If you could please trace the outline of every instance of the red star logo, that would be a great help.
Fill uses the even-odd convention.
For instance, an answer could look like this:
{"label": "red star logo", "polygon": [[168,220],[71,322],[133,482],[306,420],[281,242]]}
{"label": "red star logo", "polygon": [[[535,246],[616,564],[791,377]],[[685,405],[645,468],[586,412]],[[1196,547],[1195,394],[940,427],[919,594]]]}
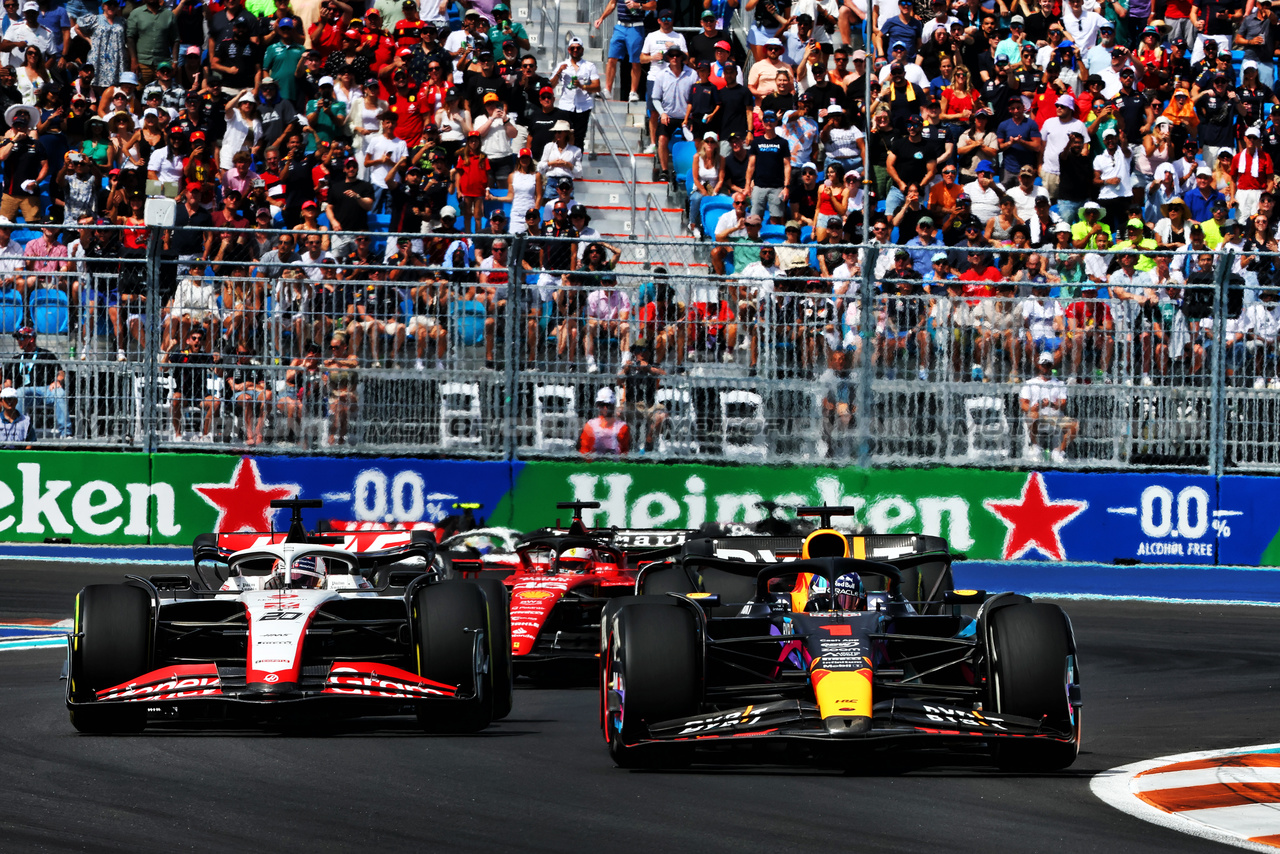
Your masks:
{"label": "red star logo", "polygon": [[243,457],[237,465],[229,484],[194,484],[193,489],[208,503],[220,512],[214,527],[215,533],[231,533],[243,531],[271,531],[274,512],[269,506],[270,500],[293,498],[301,490],[297,484],[266,485],[262,483],[256,463],[248,457]]}
{"label": "red star logo", "polygon": [[1041,474],[1033,471],[1025,481],[1020,500],[984,500],[984,506],[1008,527],[1002,553],[1004,560],[1018,559],[1034,548],[1052,560],[1066,560],[1059,530],[1088,507],[1088,502],[1068,500],[1050,501]]}

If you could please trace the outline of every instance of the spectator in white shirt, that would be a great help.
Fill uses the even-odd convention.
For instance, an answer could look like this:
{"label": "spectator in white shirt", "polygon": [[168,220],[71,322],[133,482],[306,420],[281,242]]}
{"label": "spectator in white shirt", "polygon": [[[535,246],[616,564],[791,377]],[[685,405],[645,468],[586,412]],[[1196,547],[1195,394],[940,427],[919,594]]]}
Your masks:
{"label": "spectator in white shirt", "polygon": [[379,212],[383,210],[389,197],[389,189],[386,182],[386,178],[391,168],[402,159],[408,156],[408,149],[406,143],[394,134],[395,114],[387,110],[379,115],[380,132],[367,138],[364,149],[364,164],[368,170],[368,179],[375,189],[374,212]]}

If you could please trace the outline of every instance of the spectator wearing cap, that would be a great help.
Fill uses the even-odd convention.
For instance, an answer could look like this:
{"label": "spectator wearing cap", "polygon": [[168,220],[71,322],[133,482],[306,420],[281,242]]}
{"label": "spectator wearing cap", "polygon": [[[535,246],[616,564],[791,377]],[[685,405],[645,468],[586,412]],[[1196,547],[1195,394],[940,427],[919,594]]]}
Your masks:
{"label": "spectator wearing cap", "polygon": [[38,184],[48,175],[49,165],[41,146],[37,144],[37,131],[33,118],[34,108],[15,104],[7,110],[5,117],[11,126],[0,141],[0,162],[4,162],[3,183],[3,195],[0,199],[0,217],[12,222],[20,208],[27,223],[38,222],[43,218],[39,200]]}
{"label": "spectator wearing cap", "polygon": [[18,352],[14,360],[4,366],[5,391],[11,388],[17,389],[19,405],[26,414],[31,414],[31,403],[37,399],[54,406],[54,421],[60,440],[70,436],[70,423],[67,410],[67,376],[58,364],[58,356],[43,347],[36,347],[36,330],[27,325],[13,333],[14,342],[18,342]]}
{"label": "spectator wearing cap", "polygon": [[1220,72],[1213,75],[1211,84],[1194,97],[1193,101],[1198,118],[1197,139],[1202,151],[1205,163],[1211,164],[1216,163],[1218,149],[1231,147],[1235,140],[1235,128],[1239,99],[1237,93],[1230,89],[1230,81],[1226,75]]}
{"label": "spectator wearing cap", "polygon": [[931,217],[926,215],[917,220],[915,231],[915,235],[905,242],[910,256],[912,266],[922,278],[930,276],[933,270],[933,259],[943,245],[938,238],[935,222]]}
{"label": "spectator wearing cap", "polygon": [[292,103],[282,97],[274,78],[264,77],[261,82],[257,99],[258,107],[258,117],[262,126],[262,138],[254,141],[254,148],[264,151],[268,148],[281,144],[287,129],[297,121],[298,114]]}
{"label": "spectator wearing cap", "polygon": [[35,438],[32,432],[32,423],[29,416],[23,414],[17,405],[18,397],[17,390],[11,387],[0,388],[0,444],[7,445],[30,442]]}
{"label": "spectator wearing cap", "polygon": [[557,181],[549,182],[546,191],[552,193],[552,197],[543,207],[543,219],[548,222],[554,221],[555,208],[562,205],[565,207],[566,221],[569,208],[574,204],[573,191],[573,182],[567,178],[562,178]]}
{"label": "spectator wearing cap", "polygon": [[880,56],[892,56],[891,47],[896,43],[902,43],[904,47],[904,60],[913,62],[921,40],[923,31],[923,22],[916,16],[912,0],[899,0],[897,16],[887,18],[879,21],[879,32],[872,32]]}
{"label": "spectator wearing cap", "polygon": [[[537,104],[524,124],[528,131],[525,147],[529,148],[535,161],[541,159],[545,147],[555,139],[555,126],[562,121],[568,124],[567,120],[562,118],[555,106],[555,94],[552,86],[546,85],[539,90],[537,96]],[[573,127],[570,125],[570,135]]]}
{"label": "spectator wearing cap", "polygon": [[371,71],[369,59],[361,50],[362,33],[353,22],[342,34],[340,46],[326,57],[324,65],[324,73],[338,80],[344,70],[350,70],[354,80],[362,82],[369,78]]}
{"label": "spectator wearing cap", "polygon": [[[801,12],[793,15],[791,25],[778,36],[783,41],[784,49],[781,57],[784,62],[799,73],[805,67],[817,61],[825,61],[826,54],[814,34],[814,18],[807,12]],[[813,8],[816,13],[819,7],[815,4]]]}
{"label": "spectator wearing cap", "polygon": [[[179,43],[177,21],[172,11],[165,4],[164,0],[148,0],[144,5],[136,6],[128,16],[127,35],[131,70],[138,75],[141,83],[145,85],[154,79],[157,65],[164,61],[176,62]],[[30,13],[33,20],[38,13],[38,5],[32,0],[28,0],[24,5],[34,7]],[[24,40],[26,33],[19,33],[18,40]],[[10,38],[12,34],[7,33],[5,38]],[[52,32],[48,39],[52,41]]]}
{"label": "spectator wearing cap", "polygon": [[650,32],[645,36],[641,51],[640,63],[649,67],[645,95],[646,108],[649,121],[651,143],[645,153],[655,153],[657,149],[657,114],[652,108],[653,89],[658,76],[667,66],[667,51],[672,47],[676,47],[687,54],[687,43],[683,34],[674,31],[674,16],[671,8],[660,8],[657,14],[660,29]]}
{"label": "spectator wearing cap", "polygon": [[689,95],[698,76],[685,65],[685,55],[683,50],[673,46],[666,50],[667,67],[657,73],[657,78],[654,83],[651,105],[654,113],[656,134],[654,138],[658,143],[659,180],[667,181],[672,179],[671,166],[671,138],[678,133],[683,141],[683,133],[690,123],[690,106]]}
{"label": "spectator wearing cap", "polygon": [[1260,144],[1261,132],[1256,126],[1250,126],[1244,133],[1244,148],[1231,159],[1231,173],[1236,185],[1236,201],[1241,219],[1251,217],[1258,211],[1260,200],[1263,192],[1275,193],[1276,181],[1273,162],[1268,153],[1261,150]]}
{"label": "spectator wearing cap", "polygon": [[562,85],[557,105],[562,117],[571,122],[574,134],[574,143],[580,147],[585,146],[586,136],[592,105],[592,95],[600,91],[601,85],[598,71],[594,63],[584,59],[584,44],[576,38],[571,38],[567,47],[567,58],[560,65],[550,79],[551,86]]}
{"label": "spectator wearing cap", "polygon": [[[723,89],[730,77],[740,84],[744,82],[741,70],[731,58],[731,47],[728,41],[722,40],[715,42],[715,57],[711,64],[711,79],[714,84]],[[726,65],[732,66],[732,73],[726,71]]]}
{"label": "spectator wearing cap", "polygon": [[1201,165],[1195,171],[1195,186],[1184,192],[1182,198],[1186,204],[1192,220],[1199,222],[1204,222],[1212,217],[1214,206],[1220,202],[1226,204],[1226,197],[1213,186],[1213,172],[1209,167]]}
{"label": "spectator wearing cap", "polygon": [[1059,156],[1067,146],[1071,133],[1079,133],[1083,139],[1089,132],[1085,124],[1076,117],[1076,103],[1072,96],[1063,94],[1056,99],[1056,115],[1043,123],[1040,128],[1040,133],[1044,143],[1043,161],[1041,175],[1044,187],[1052,199],[1058,199],[1060,176]]}
{"label": "spectator wearing cap", "polygon": [[489,43],[499,50],[506,41],[514,41],[520,50],[526,51],[530,50],[530,41],[527,33],[523,25],[511,20],[510,6],[501,2],[494,5],[492,9],[493,22],[488,31]]}
{"label": "spectator wearing cap", "polygon": [[711,63],[705,60],[698,60],[695,64],[696,80],[689,91],[689,121],[688,126],[695,142],[701,140],[708,131],[718,134],[720,125],[721,88],[710,81]]}
{"label": "spectator wearing cap", "polygon": [[243,150],[247,150],[256,144],[261,144],[263,131],[257,103],[251,89],[244,89],[229,102],[225,111],[226,131],[221,143],[219,166],[224,172],[232,168],[234,155]]}
{"label": "spectator wearing cap", "polygon": [[724,36],[718,26],[716,12],[706,8],[701,14],[699,21],[702,30],[687,38],[690,65],[695,65],[699,61],[705,61],[710,64],[717,61],[716,44],[723,40]]}
{"label": "spectator wearing cap", "polygon": [[914,115],[906,122],[907,132],[903,137],[897,138],[890,144],[885,163],[892,185],[889,190],[885,208],[886,215],[892,215],[903,203],[908,185],[926,187],[936,175],[938,163],[928,156],[933,143],[924,139],[921,133],[922,124],[919,115]]}
{"label": "spectator wearing cap", "polygon": [[[814,159],[814,149],[821,129],[818,124],[806,115],[808,107],[806,102],[782,114],[782,120],[777,129],[777,134],[787,140],[791,149],[791,162],[793,171],[798,171],[803,164]],[[828,157],[832,156],[828,149]]]}
{"label": "spectator wearing cap", "polygon": [[719,139],[713,131],[705,131],[691,167],[691,174],[689,200],[689,223],[696,237],[701,238],[703,234],[703,222],[701,216],[701,199],[710,196],[721,195],[727,187],[725,174],[723,169],[724,159],[721,155]]}
{"label": "spectator wearing cap", "polygon": [[60,185],[64,202],[63,221],[67,223],[78,222],[82,216],[96,216],[97,212],[99,190],[101,186],[101,170],[92,159],[78,152],[68,152],[55,179]]}
{"label": "spectator wearing cap", "polygon": [[462,73],[462,90],[471,114],[475,117],[484,115],[487,95],[496,94],[504,104],[509,103],[512,98],[512,91],[496,62],[493,53],[486,49],[478,49],[473,56],[466,57],[459,63],[458,68]]}
{"label": "spectator wearing cap", "polygon": [[[520,58],[519,73],[512,84],[514,102],[513,106],[518,105],[518,123],[527,130],[532,116],[539,111],[541,90],[545,87],[549,88],[547,79],[538,72],[538,59],[532,54],[528,54]],[[527,136],[524,147],[529,147]]]}
{"label": "spectator wearing cap", "polygon": [[317,141],[329,143],[335,140],[341,131],[345,130],[346,114],[347,108],[345,103],[334,96],[334,82],[332,77],[324,76],[318,82],[317,96],[306,104],[306,116],[309,126],[313,131]]}
{"label": "spectator wearing cap", "polygon": [[1128,219],[1128,210],[1133,201],[1133,184],[1130,148],[1121,141],[1119,132],[1114,128],[1109,128],[1102,133],[1104,150],[1095,156],[1093,166],[1093,183],[1097,191],[1097,197],[1106,211],[1108,223],[1117,229]]}
{"label": "spectator wearing cap", "polygon": [[824,146],[827,165],[836,165],[842,178],[849,171],[860,168],[866,160],[866,143],[862,131],[853,125],[850,114],[839,103],[828,106],[820,131],[820,137]]}
{"label": "spectator wearing cap", "polygon": [[615,457],[627,455],[630,451],[631,439],[630,428],[626,423],[616,417],[616,396],[612,387],[604,387],[599,390],[596,396],[598,415],[584,424],[579,440],[579,452],[585,456]]}
{"label": "spectator wearing cap", "polygon": [[88,14],[78,17],[73,28],[76,35],[90,42],[88,62],[94,69],[93,86],[100,90],[116,85],[124,68],[126,57],[126,22],[121,12],[119,0],[102,0],[102,10],[100,14]]}
{"label": "spectator wearing cap", "polygon": [[770,110],[763,114],[764,134],[753,139],[750,148],[750,158],[746,177],[747,185],[750,189],[751,213],[759,215],[768,212],[772,222],[779,223],[784,218],[787,189],[791,180],[790,146],[786,140],[778,136],[776,132],[779,117]]}
{"label": "spectator wearing cap", "polygon": [[8,54],[8,64],[18,68],[24,64],[26,51],[34,47],[39,51],[41,59],[47,59],[52,56],[54,43],[54,33],[39,23],[40,8],[36,0],[24,0],[21,5],[22,16],[20,22],[11,24],[4,34],[4,41],[17,44],[26,43],[24,47],[16,47]]}
{"label": "spectator wearing cap", "polygon": [[516,158],[512,143],[519,132],[513,118],[508,114],[506,106],[497,93],[491,92],[484,95],[484,105],[482,113],[473,120],[473,132],[481,135],[481,149],[489,159],[491,169],[490,174],[489,186],[496,187],[504,186],[515,164]]}
{"label": "spectator wearing cap", "polygon": [[887,85],[882,88],[880,100],[888,103],[891,123],[899,133],[906,134],[908,120],[913,118],[919,119],[921,109],[924,103],[924,89],[920,85],[910,82],[906,77],[904,66],[898,62],[888,65],[890,72]]}
{"label": "spectator wearing cap", "polygon": [[764,98],[773,93],[777,87],[776,77],[783,72],[790,78],[791,68],[781,58],[783,47],[781,40],[774,38],[768,40],[764,45],[766,57],[753,63],[747,77],[747,88],[756,99],[757,104],[762,103]]}
{"label": "spectator wearing cap", "polygon": [[1270,87],[1274,81],[1274,56],[1271,50],[1275,23],[1271,16],[1273,4],[1271,0],[1257,0],[1253,5],[1252,13],[1243,16],[1234,32],[1233,47],[1243,50],[1243,60],[1255,62],[1262,85]]}
{"label": "spectator wearing cap", "polygon": [[[318,18],[306,28],[308,47],[318,52],[322,63],[333,52],[340,49],[343,35],[346,31],[353,11],[351,7],[340,0],[324,0],[320,5]],[[300,9],[300,15],[305,26],[309,9]]]}
{"label": "spectator wearing cap", "polygon": [[230,36],[218,42],[210,57],[210,69],[221,76],[221,85],[228,88],[251,89],[255,86],[261,71],[262,49],[252,41],[248,19],[243,16],[232,22]]}
{"label": "spectator wearing cap", "polygon": [[572,142],[572,127],[566,119],[559,119],[552,127],[553,139],[543,147],[542,155],[538,161],[537,170],[543,177],[546,192],[556,189],[562,181],[568,180],[571,189],[573,180],[582,178],[582,150]]}

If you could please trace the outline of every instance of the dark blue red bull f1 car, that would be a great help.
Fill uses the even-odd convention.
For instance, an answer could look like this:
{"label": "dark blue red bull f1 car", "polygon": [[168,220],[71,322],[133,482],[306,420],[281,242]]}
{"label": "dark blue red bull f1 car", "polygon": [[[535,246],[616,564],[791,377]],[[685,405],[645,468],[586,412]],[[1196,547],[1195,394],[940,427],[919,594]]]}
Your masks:
{"label": "dark blue red bull f1 car", "polygon": [[[813,759],[852,763],[884,749],[940,747],[978,753],[1009,769],[1049,770],[1071,765],[1081,744],[1080,679],[1072,627],[1062,608],[1015,594],[950,589],[951,554],[945,550],[901,548],[911,537],[847,537],[826,524],[838,508],[805,508],[825,516],[823,526],[805,537],[798,560],[765,564],[719,558],[725,543],[689,540],[678,556],[640,568],[636,596],[611,601],[601,617],[601,718],[606,744],[617,765],[627,767],[676,765],[713,754],[703,749],[779,743],[805,749]],[[914,585],[931,578],[928,601],[913,601],[904,594],[904,576]],[[893,558],[866,558],[889,546],[896,551]]]}

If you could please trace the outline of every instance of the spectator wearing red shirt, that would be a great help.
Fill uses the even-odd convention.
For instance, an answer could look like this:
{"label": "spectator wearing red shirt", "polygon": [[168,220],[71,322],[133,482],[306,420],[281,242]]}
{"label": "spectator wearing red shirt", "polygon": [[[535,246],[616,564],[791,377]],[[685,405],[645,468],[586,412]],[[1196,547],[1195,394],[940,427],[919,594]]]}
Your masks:
{"label": "spectator wearing red shirt", "polygon": [[607,387],[599,389],[596,398],[599,414],[596,418],[591,419],[584,425],[579,442],[579,450],[583,455],[621,456],[629,453],[631,439],[628,425],[616,418],[616,397],[612,388]]}
{"label": "spectator wearing red shirt", "polygon": [[347,24],[352,14],[352,8],[339,0],[327,0],[320,19],[307,30],[311,48],[319,52],[322,62],[328,59],[330,54],[341,48],[343,36],[348,28]]}
{"label": "spectator wearing red shirt", "polygon": [[[977,247],[970,247],[967,255],[968,267],[958,278],[964,282],[963,296],[979,298],[992,296],[994,292],[990,286],[1003,280],[1000,272],[992,265],[991,254]],[[976,306],[980,299],[968,299],[969,306]]]}
{"label": "spectator wearing red shirt", "polygon": [[430,102],[410,76],[407,71],[401,68],[396,70],[393,75],[393,91],[389,93],[389,110],[396,115],[395,135],[402,140],[411,150],[420,144],[430,106]]}
{"label": "spectator wearing red shirt", "polygon": [[421,32],[425,24],[420,18],[417,3],[413,0],[404,0],[402,7],[405,18],[394,25],[394,39],[397,47],[409,47],[419,43],[421,39]]}
{"label": "spectator wearing red shirt", "polygon": [[1111,358],[1111,336],[1114,326],[1112,315],[1106,301],[1098,300],[1096,283],[1085,281],[1081,288],[1081,299],[1070,304],[1066,310],[1067,336],[1071,352],[1072,376],[1080,376],[1080,372],[1085,345],[1089,345],[1099,354],[1100,368],[1105,374],[1108,370]]}
{"label": "spectator wearing red shirt", "polygon": [[1259,147],[1261,132],[1255,124],[1246,130],[1244,139],[1245,147],[1231,159],[1231,173],[1236,183],[1236,203],[1239,208],[1239,218],[1243,220],[1253,216],[1258,210],[1258,205],[1263,191],[1274,192],[1276,183],[1272,158]]}
{"label": "spectator wearing red shirt", "polygon": [[473,233],[479,226],[483,213],[483,207],[491,169],[489,159],[480,149],[482,138],[480,132],[473,130],[468,134],[465,148],[460,152],[453,176],[462,212],[465,233]]}

